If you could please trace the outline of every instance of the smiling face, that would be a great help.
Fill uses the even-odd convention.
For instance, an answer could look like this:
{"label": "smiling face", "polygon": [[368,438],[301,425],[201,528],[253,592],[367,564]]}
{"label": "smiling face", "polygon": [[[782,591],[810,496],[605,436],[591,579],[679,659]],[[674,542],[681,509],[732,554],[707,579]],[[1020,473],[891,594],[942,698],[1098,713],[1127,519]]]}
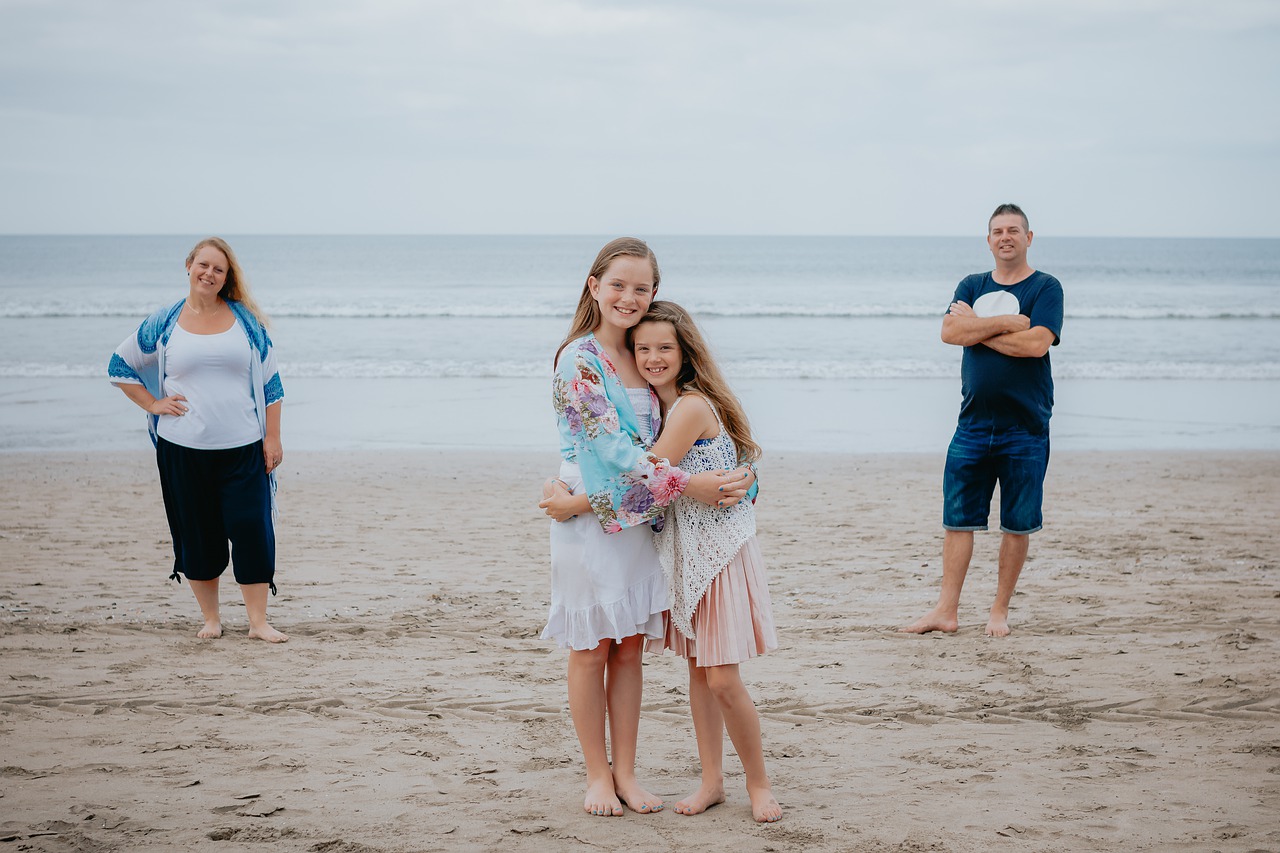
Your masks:
{"label": "smiling face", "polygon": [[588,287],[601,312],[601,323],[626,331],[636,325],[644,315],[653,299],[656,289],[652,264],[649,259],[623,254],[613,259],[601,276],[588,278]]}
{"label": "smiling face", "polygon": [[1032,232],[1028,230],[1024,218],[1011,212],[993,217],[989,224],[988,241],[989,247],[998,264],[1006,266],[1015,266],[1025,264],[1027,253],[1032,240]]}
{"label": "smiling face", "polygon": [[670,322],[649,320],[640,323],[633,332],[631,340],[637,367],[648,383],[656,389],[677,381],[683,365],[683,355],[674,325]]}
{"label": "smiling face", "polygon": [[227,256],[213,245],[205,245],[198,250],[187,266],[192,296],[199,295],[209,298],[216,297],[226,283],[228,271],[230,266]]}

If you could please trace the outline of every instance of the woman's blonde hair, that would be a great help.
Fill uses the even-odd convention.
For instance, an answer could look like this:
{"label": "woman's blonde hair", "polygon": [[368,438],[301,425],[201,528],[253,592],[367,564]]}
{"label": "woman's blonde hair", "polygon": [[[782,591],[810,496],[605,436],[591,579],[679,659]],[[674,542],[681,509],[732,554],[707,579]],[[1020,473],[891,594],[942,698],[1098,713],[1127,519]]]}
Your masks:
{"label": "woman's blonde hair", "polygon": [[752,438],[750,426],[741,403],[732,391],[716,363],[708,345],[690,314],[678,304],[670,301],[654,301],[639,325],[627,332],[628,345],[632,346],[635,329],[646,322],[666,322],[672,324],[682,356],[682,363],[676,381],[677,388],[682,392],[696,392],[707,398],[717,410],[727,432],[737,448],[739,463],[755,462],[762,456],[762,449]]}
{"label": "woman's blonde hair", "polygon": [[621,237],[608,242],[599,252],[588,274],[569,332],[557,350],[555,358],[556,364],[562,351],[569,343],[587,333],[595,330],[601,324],[602,316],[598,304],[590,289],[590,278],[602,278],[612,262],[618,257],[627,256],[646,259],[651,263],[653,278],[653,293],[657,291],[661,276],[656,256],[644,241],[634,237]]}
{"label": "woman's blonde hair", "polygon": [[228,263],[228,270],[225,282],[218,295],[225,300],[231,300],[241,303],[264,328],[268,326],[268,318],[251,295],[246,278],[235,254],[227,242],[220,237],[208,237],[198,242],[192,249],[186,259],[186,267],[190,267],[199,251],[206,246],[215,248],[226,256]]}

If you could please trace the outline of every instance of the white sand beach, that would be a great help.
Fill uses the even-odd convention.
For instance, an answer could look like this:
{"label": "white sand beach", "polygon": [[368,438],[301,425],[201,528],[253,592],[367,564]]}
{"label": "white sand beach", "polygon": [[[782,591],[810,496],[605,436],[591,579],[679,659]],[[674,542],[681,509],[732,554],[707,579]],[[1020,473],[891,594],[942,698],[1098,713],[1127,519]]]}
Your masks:
{"label": "white sand beach", "polygon": [[[1018,851],[1256,851],[1280,849],[1280,701],[1276,670],[1280,618],[1280,461],[1274,453],[1055,453],[1048,476],[1045,530],[1034,537],[1006,640],[981,636],[995,582],[996,533],[979,535],[957,635],[908,636],[893,631],[933,604],[940,569],[940,455],[769,455],[757,508],[782,648],[742,668],[761,712],[767,761],[785,816],[778,825],[753,825],[737,761],[729,754],[728,802],[694,818],[672,812],[597,819],[581,812],[582,774],[565,695],[565,655],[537,639],[548,603],[547,521],[536,508],[536,486],[555,456],[362,451],[289,453],[281,474],[279,597],[271,601],[272,622],[292,637],[283,647],[249,640],[239,596],[226,584],[223,639],[201,642],[191,591],[166,580],[172,560],[153,460],[145,452],[0,454],[0,744],[0,851],[305,851],[363,853],[451,850]],[[641,735],[640,778],[671,802],[696,787],[697,769],[682,660],[649,657]]]}

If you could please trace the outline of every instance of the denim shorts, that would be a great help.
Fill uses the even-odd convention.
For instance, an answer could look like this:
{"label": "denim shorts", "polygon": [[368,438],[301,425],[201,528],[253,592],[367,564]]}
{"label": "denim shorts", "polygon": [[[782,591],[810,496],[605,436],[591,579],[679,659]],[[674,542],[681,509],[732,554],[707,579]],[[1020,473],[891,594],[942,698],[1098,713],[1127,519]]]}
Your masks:
{"label": "denim shorts", "polygon": [[963,531],[987,530],[991,502],[996,484],[1000,485],[1000,531],[1013,534],[1030,534],[1042,529],[1043,484],[1049,457],[1049,433],[1033,434],[1020,427],[975,427],[958,426],[949,447],[944,472],[944,496],[943,525],[946,530]]}

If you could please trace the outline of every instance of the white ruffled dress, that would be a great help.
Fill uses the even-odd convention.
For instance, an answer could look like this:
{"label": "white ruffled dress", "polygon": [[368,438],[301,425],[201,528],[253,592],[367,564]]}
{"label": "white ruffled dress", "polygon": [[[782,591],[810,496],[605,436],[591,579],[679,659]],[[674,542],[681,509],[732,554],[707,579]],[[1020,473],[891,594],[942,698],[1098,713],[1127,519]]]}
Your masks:
{"label": "white ruffled dress", "polygon": [[[605,639],[617,641],[640,634],[649,639],[661,639],[664,634],[664,613],[668,605],[666,580],[655,548],[653,530],[647,523],[606,534],[594,514],[586,513],[564,523],[552,523],[550,535],[552,579],[550,613],[541,638],[553,640],[562,648],[590,651]],[[652,443],[652,425],[647,417],[650,391],[646,388],[626,390],[643,429],[647,431],[646,443]],[[577,464],[563,460],[559,475],[576,495],[585,491]]]}

